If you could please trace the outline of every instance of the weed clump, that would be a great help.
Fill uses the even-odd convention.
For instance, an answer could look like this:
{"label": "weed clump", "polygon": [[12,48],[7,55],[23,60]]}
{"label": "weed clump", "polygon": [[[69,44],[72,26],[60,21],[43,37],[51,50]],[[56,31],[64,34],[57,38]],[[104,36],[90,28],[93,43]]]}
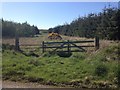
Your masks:
{"label": "weed clump", "polygon": [[32,51],[31,51],[26,55],[29,56],[39,57],[40,56],[36,54]]}
{"label": "weed clump", "polygon": [[95,74],[98,76],[106,76],[108,72],[108,69],[105,65],[102,64],[98,65],[95,69]]}
{"label": "weed clump", "polygon": [[2,44],[2,50],[14,50],[15,48],[15,46],[13,45],[6,44]]}
{"label": "weed clump", "polygon": [[37,60],[34,59],[30,59],[32,60],[29,60],[28,64],[34,65],[35,66],[39,66],[44,65],[44,64]]}
{"label": "weed clump", "polygon": [[72,58],[78,59],[82,59],[82,60],[86,58],[86,54],[82,52],[83,53],[78,52],[80,53],[76,53],[72,55]]}
{"label": "weed clump", "polygon": [[41,56],[44,57],[49,57],[57,55],[55,54],[57,53],[50,52],[46,52]]}

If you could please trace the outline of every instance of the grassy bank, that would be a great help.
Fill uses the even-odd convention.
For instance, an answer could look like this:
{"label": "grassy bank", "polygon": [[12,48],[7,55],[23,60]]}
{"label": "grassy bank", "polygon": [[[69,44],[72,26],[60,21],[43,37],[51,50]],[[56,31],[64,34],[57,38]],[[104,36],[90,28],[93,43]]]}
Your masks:
{"label": "grassy bank", "polygon": [[3,71],[3,79],[6,80],[18,81],[31,82],[36,82],[49,85],[52,85],[68,87],[75,87],[94,88],[117,88],[117,85],[120,83],[118,79],[119,79],[120,75],[120,68],[118,67],[119,61],[118,63],[119,58],[118,56],[120,49],[117,44],[115,46],[114,44],[104,49],[101,49],[95,52],[90,53],[84,52],[74,53],[73,52],[71,56],[67,58],[58,56],[57,54],[44,53],[44,54],[39,53],[39,52],[38,48],[35,52],[39,57],[34,56],[29,52],[28,51],[26,55],[18,52],[13,51],[15,50],[3,49],[3,61],[2,59],[3,65],[2,67]]}

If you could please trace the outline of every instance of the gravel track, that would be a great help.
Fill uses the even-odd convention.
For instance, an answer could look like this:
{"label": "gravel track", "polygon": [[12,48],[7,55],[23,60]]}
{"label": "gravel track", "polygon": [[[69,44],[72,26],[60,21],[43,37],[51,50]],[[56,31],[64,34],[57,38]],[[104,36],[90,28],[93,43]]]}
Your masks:
{"label": "gravel track", "polygon": [[52,86],[37,84],[39,83],[30,83],[32,82],[26,83],[20,82],[6,81],[2,81],[2,88],[55,88],[54,86],[52,87]]}

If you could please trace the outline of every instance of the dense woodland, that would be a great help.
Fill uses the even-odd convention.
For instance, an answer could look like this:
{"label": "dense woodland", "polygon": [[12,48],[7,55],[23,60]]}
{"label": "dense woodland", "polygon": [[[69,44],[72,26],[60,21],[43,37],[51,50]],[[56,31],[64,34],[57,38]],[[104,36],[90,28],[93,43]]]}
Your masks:
{"label": "dense woodland", "polygon": [[102,39],[115,40],[120,40],[120,38],[119,33],[120,33],[119,29],[120,23],[119,24],[120,20],[120,10],[116,8],[111,8],[110,5],[107,9],[106,6],[102,11],[102,12],[95,14],[96,13],[91,13],[86,16],[77,18],[78,19],[74,20],[69,24],[59,25],[53,28],[49,28],[49,32],[54,32],[65,35],[70,36],[76,36],[83,37],[92,38],[96,36],[97,36]]}
{"label": "dense woodland", "polygon": [[18,35],[21,37],[29,37],[33,36],[37,34],[39,34],[39,28],[38,30],[37,26],[32,25],[34,26],[32,26],[27,23],[28,22],[22,23],[22,24],[11,21],[6,21],[2,19],[2,37],[15,37],[15,36],[17,32],[17,36]]}

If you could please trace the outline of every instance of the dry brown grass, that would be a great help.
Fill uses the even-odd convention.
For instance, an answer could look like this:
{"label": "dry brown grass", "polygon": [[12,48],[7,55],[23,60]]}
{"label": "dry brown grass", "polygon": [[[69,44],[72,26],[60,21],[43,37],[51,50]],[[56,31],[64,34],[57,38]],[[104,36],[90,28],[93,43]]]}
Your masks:
{"label": "dry brown grass", "polygon": [[[24,45],[24,44],[32,44],[32,45],[35,45],[38,44],[39,45],[42,41],[58,41],[58,40],[49,40],[47,35],[44,35],[45,36],[41,35],[40,37],[22,37],[19,40],[20,45]],[[80,38],[80,37],[69,37],[69,36],[62,36],[63,39],[61,41],[64,41],[65,40],[77,41],[77,40],[88,40],[87,38]],[[14,38],[3,38],[2,41],[3,44],[10,44],[10,45],[14,45],[15,44],[15,39]],[[60,40],[59,40],[60,41]]]}
{"label": "dry brown grass", "polygon": [[[20,45],[30,45],[35,46],[33,45],[37,46],[40,46],[43,40],[44,41],[52,41],[50,40],[49,40],[47,35],[42,35],[38,37],[21,37],[19,41]],[[77,41],[80,40],[78,41],[83,40],[95,40],[92,38],[88,39],[88,38],[72,37],[66,36],[62,36],[63,39],[60,41],[69,40],[73,41]],[[114,43],[115,44],[119,43],[118,42],[107,40],[100,40],[100,48],[102,49],[109,46],[110,45]],[[15,39],[13,38],[9,39],[11,38],[3,38],[2,41],[3,44],[6,44],[15,45]],[[94,43],[86,43],[84,44],[79,44],[82,45],[94,45]],[[51,40],[54,41],[59,41],[57,40]]]}
{"label": "dry brown grass", "polygon": [[12,38],[2,38],[2,42],[3,44],[7,44],[14,45],[15,44],[15,40]]}
{"label": "dry brown grass", "polygon": [[[41,42],[46,40],[46,37],[41,36],[39,37],[23,37],[19,38],[19,44],[22,45],[40,45]],[[15,39],[13,38],[3,38],[2,41],[3,44],[6,44],[15,45]]]}

